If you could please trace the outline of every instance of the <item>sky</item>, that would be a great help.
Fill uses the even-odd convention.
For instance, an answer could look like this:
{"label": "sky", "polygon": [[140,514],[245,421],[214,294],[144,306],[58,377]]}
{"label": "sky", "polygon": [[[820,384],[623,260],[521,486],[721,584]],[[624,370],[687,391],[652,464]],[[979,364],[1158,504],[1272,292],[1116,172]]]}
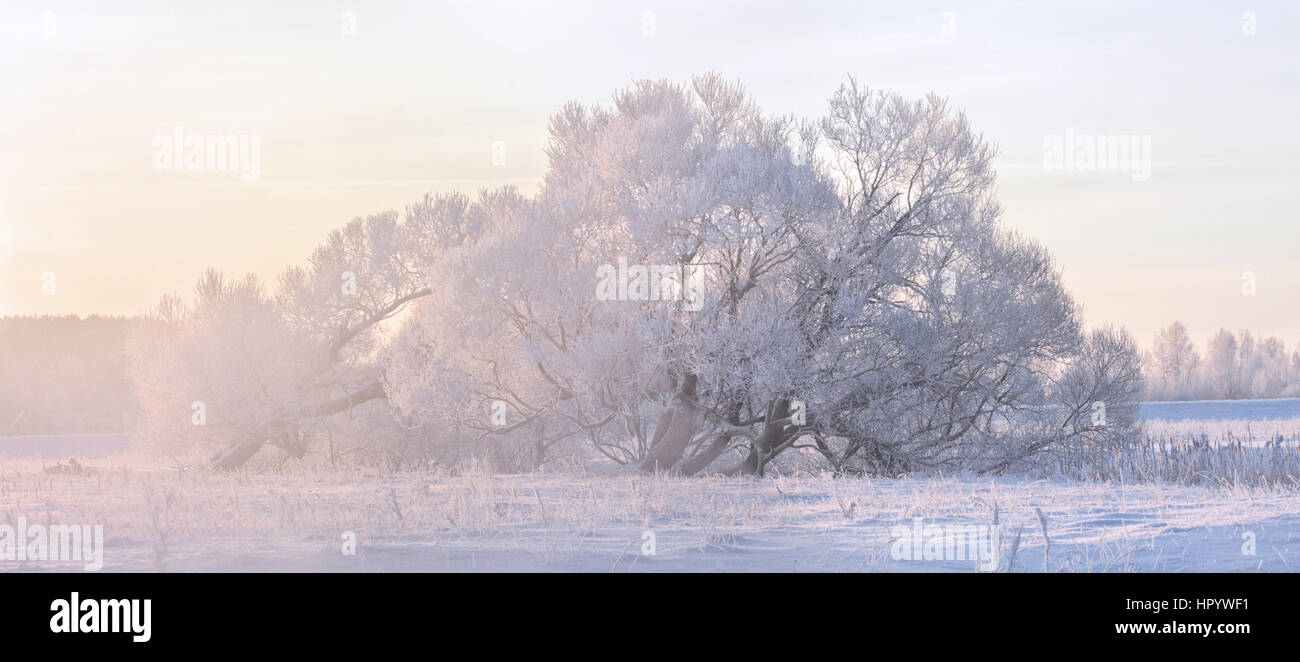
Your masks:
{"label": "sky", "polygon": [[[1053,251],[1088,325],[1124,325],[1145,345],[1160,326],[1181,319],[1199,342],[1222,326],[1300,342],[1300,216],[1295,201],[1300,172],[1300,4],[1292,2],[610,2],[432,2],[392,3],[190,2],[6,2],[0,9],[0,314],[131,314],[147,311],[165,293],[189,294],[199,273],[209,266],[274,282],[285,266],[303,263],[328,231],[360,215],[401,208],[428,193],[512,185],[534,192],[544,172],[547,118],[567,101],[608,102],[611,93],[642,77],[680,81],[710,70],[743,82],[766,113],[819,117],[846,76],[914,98],[932,92],[948,98],[997,149],[998,191],[1007,224]],[[242,136],[256,170],[189,170],[162,157],[176,136]],[[1133,148],[1113,169],[1090,168],[1088,148],[1116,139]]]}

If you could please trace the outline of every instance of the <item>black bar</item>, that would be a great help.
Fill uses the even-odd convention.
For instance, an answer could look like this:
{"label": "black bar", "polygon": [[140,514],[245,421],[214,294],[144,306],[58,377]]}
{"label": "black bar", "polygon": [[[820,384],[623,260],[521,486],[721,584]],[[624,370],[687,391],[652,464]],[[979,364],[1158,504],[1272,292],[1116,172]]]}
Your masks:
{"label": "black bar", "polygon": [[[377,641],[447,654],[477,631],[489,647],[570,644],[596,634],[646,643],[652,650],[677,638],[676,633],[705,634],[762,650],[766,637],[803,638],[813,647],[822,639],[923,643],[927,651],[1021,641],[1026,655],[1056,654],[1080,645],[1115,649],[1193,647],[1243,651],[1269,645],[1289,646],[1288,637],[1295,632],[1294,575],[982,575],[727,575],[699,574],[608,576],[604,575],[282,574],[84,574],[9,574],[0,578],[0,626],[8,637],[57,651],[69,648],[121,651],[219,649],[250,652],[266,646],[329,651],[360,649]],[[93,599],[151,599],[150,641],[134,643],[132,633],[52,633],[53,601],[68,600],[75,591],[82,602]],[[1115,624],[1247,624],[1249,633],[1188,633],[1119,634]],[[1195,608],[1202,599],[1242,600]]]}

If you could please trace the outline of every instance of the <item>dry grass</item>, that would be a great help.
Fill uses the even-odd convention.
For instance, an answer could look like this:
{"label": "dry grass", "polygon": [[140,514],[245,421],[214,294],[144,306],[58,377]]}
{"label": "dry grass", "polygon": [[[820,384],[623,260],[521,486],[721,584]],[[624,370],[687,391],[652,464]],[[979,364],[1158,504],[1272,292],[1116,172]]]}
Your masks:
{"label": "dry grass", "polygon": [[1266,421],[1232,420],[1167,422],[1155,421],[1147,423],[1142,434],[1122,450],[1046,461],[1043,473],[1087,481],[1116,481],[1128,483],[1166,483],[1223,487],[1254,486],[1294,489],[1300,487],[1300,418]]}
{"label": "dry grass", "polygon": [[[1158,542],[1169,530],[1213,530],[1287,516],[1300,510],[1300,493],[1269,487],[1199,487],[972,478],[878,479],[806,474],[757,479],[711,477],[687,479],[638,475],[498,475],[474,468],[458,474],[351,469],[222,474],[141,466],[131,458],[114,458],[79,474],[48,473],[38,464],[0,460],[0,524],[17,520],[105,525],[109,569],[173,571],[223,569],[331,570],[366,569],[550,569],[637,572],[650,569],[731,570],[971,570],[973,564],[931,565],[895,561],[889,555],[890,528],[918,516],[936,522],[987,524],[996,520],[1004,529],[1004,571],[1124,571],[1198,565],[1196,541]],[[356,532],[363,552],[356,560],[341,557],[340,540],[344,531]],[[643,531],[656,533],[658,556],[645,558],[640,552]],[[1267,553],[1276,565],[1294,552],[1285,546]],[[1187,545],[1180,556],[1169,544]]]}

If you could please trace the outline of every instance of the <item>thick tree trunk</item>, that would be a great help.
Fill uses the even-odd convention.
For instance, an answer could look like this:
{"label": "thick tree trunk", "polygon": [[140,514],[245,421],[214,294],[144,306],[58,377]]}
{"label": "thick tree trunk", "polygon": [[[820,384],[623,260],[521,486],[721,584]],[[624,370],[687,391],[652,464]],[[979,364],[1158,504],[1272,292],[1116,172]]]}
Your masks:
{"label": "thick tree trunk", "polygon": [[690,443],[701,428],[703,421],[703,412],[698,405],[696,392],[697,376],[688,373],[684,379],[673,406],[663,413],[656,425],[650,448],[646,456],[637,467],[639,471],[648,473],[673,471]]}
{"label": "thick tree trunk", "polygon": [[219,452],[212,457],[211,464],[213,468],[227,471],[236,469],[244,464],[248,460],[267,442],[263,438],[250,438],[239,442]]}
{"label": "thick tree trunk", "polygon": [[709,445],[689,458],[681,462],[678,471],[685,476],[692,476],[702,471],[726,451],[734,435],[726,431],[717,435]]}
{"label": "thick tree trunk", "polygon": [[719,457],[730,448],[731,442],[738,436],[745,436],[744,432],[739,432],[741,407],[740,402],[734,402],[727,407],[725,421],[727,427],[723,427],[711,441],[692,455],[680,461],[678,465],[678,472],[686,476],[693,476],[705,470]]}
{"label": "thick tree trunk", "polygon": [[776,455],[776,450],[790,438],[787,429],[787,420],[790,414],[790,401],[780,399],[769,406],[763,433],[751,445],[749,453],[743,461],[727,472],[730,475],[755,475],[762,476],[765,466]]}

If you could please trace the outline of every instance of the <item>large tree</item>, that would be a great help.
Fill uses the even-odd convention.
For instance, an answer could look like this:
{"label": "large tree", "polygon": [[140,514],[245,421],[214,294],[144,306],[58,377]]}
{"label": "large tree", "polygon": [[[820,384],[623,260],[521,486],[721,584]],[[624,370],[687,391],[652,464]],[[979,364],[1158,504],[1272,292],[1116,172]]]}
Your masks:
{"label": "large tree", "polygon": [[[435,442],[477,453],[489,448],[513,451],[520,466],[545,463],[559,449],[596,453],[641,471],[760,473],[783,452],[802,447],[836,470],[885,472],[954,467],[1001,471],[1041,452],[1088,449],[1123,437],[1141,381],[1132,340],[1118,330],[1085,333],[1049,253],[1000,224],[989,145],[939,97],[911,100],[849,82],[831,97],[827,115],[816,122],[763,115],[739,85],[707,74],[684,85],[645,80],[615,94],[612,106],[568,104],[551,120],[548,168],[540,192],[529,197],[510,189],[481,194],[476,203],[455,195],[431,198],[406,210],[358,220],[330,236],[305,269],[290,269],[272,295],[252,281],[231,284],[214,274],[206,278],[194,305],[168,303],[159,314],[159,357],[138,353],[154,419],[166,435],[183,428],[189,401],[207,398],[221,425],[209,427],[220,467],[237,466],[268,441],[299,454],[321,426],[367,402],[407,426],[422,426]],[[386,324],[410,304],[396,333]]]}
{"label": "large tree", "polygon": [[[405,411],[448,412],[486,437],[529,430],[544,445],[568,438],[586,438],[607,456],[646,471],[760,473],[773,458],[792,447],[808,446],[837,468],[884,470],[963,465],[1002,469],[1018,458],[1083,439],[1111,435],[1132,422],[1132,404],[1141,381],[1132,340],[1118,332],[1088,338],[1080,331],[1075,308],[1046,250],[999,226],[990,148],[939,98],[909,101],[850,82],[832,97],[828,116],[816,124],[763,116],[739,87],[711,74],[684,86],[645,81],[615,95],[613,107],[569,105],[552,120],[549,170],[541,194],[446,266],[445,295],[427,300],[404,334],[410,348],[395,355]],[[642,275],[680,273],[667,296]],[[491,402],[506,403],[513,418],[505,425],[487,416]],[[627,275],[614,301],[603,295],[610,274]],[[420,367],[406,359],[427,354],[437,358]],[[1046,437],[1015,436],[1031,427]],[[1091,415],[1108,404],[1110,418]]]}

